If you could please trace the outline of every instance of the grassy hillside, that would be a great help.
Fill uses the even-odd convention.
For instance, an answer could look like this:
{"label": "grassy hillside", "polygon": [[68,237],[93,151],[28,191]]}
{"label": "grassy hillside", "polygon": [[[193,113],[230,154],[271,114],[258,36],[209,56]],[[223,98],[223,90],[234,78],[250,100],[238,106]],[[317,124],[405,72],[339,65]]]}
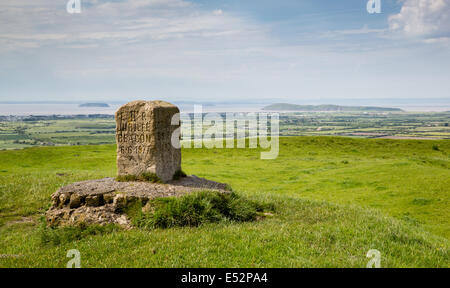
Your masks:
{"label": "grassy hillside", "polygon": [[367,106],[342,106],[329,104],[315,105],[301,105],[285,103],[277,103],[266,106],[261,110],[284,111],[342,111],[365,112],[387,112],[385,111],[391,112],[395,111],[396,112],[401,112],[402,110],[398,108],[379,107]]}
{"label": "grassy hillside", "polygon": [[20,255],[16,257],[0,257],[0,267],[36,266],[64,267],[68,260],[65,256],[68,249],[80,249],[83,267],[122,267],[126,266],[167,267],[364,267],[368,260],[365,255],[369,249],[379,249],[382,267],[449,267],[450,209],[449,197],[450,177],[450,143],[445,141],[391,140],[357,139],[330,137],[291,137],[280,139],[280,156],[274,160],[259,160],[259,149],[183,149],[183,168],[187,173],[228,183],[241,195],[257,200],[273,202],[278,207],[274,216],[258,222],[209,224],[196,228],[119,231],[87,237],[78,241],[62,243],[58,246],[41,244],[38,219],[50,205],[50,195],[60,186],[75,181],[115,175],[115,145],[31,148],[17,151],[0,151],[0,254]]}

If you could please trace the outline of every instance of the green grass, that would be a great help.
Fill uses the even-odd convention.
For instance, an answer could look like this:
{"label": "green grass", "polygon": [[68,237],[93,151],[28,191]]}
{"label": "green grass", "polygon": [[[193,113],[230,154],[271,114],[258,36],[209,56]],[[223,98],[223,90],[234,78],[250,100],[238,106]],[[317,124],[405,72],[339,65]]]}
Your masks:
{"label": "green grass", "polygon": [[59,245],[63,243],[70,243],[74,241],[80,240],[89,236],[96,235],[100,235],[110,233],[118,231],[122,228],[113,224],[101,225],[89,225],[67,226],[58,228],[47,226],[45,219],[41,219],[41,226],[39,231],[41,244],[46,245]]}
{"label": "green grass", "polygon": [[448,141],[434,141],[342,138],[336,137],[290,137],[280,139],[280,154],[276,160],[260,160],[260,149],[183,149],[183,168],[186,173],[230,184],[235,192],[252,201],[274,204],[277,209],[273,216],[254,222],[237,222],[223,221],[203,224],[198,227],[182,227],[107,231],[103,233],[71,232],[78,236],[60,236],[59,245],[43,244],[39,219],[50,205],[50,195],[59,187],[75,181],[115,176],[115,145],[53,147],[33,148],[15,151],[0,151],[0,253],[20,256],[0,258],[0,267],[65,267],[67,249],[80,249],[82,267],[342,267],[365,267],[368,260],[365,256],[369,249],[378,249],[381,253],[381,267],[450,267],[449,243],[450,233],[449,229],[450,145]]}
{"label": "green grass", "polygon": [[153,173],[148,173],[143,173],[139,175],[122,175],[116,176],[116,180],[120,182],[138,181],[156,183],[162,183],[161,179],[155,174]]}

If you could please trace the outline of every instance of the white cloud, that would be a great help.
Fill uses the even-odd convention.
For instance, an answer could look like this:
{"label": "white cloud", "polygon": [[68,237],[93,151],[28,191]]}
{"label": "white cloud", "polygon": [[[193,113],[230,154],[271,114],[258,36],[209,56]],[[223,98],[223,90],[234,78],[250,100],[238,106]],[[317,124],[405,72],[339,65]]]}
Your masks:
{"label": "white cloud", "polygon": [[370,28],[366,25],[365,24],[362,28],[356,29],[352,29],[342,30],[332,31],[332,33],[334,33],[346,35],[353,35],[370,34],[374,34],[383,33],[387,31],[384,29],[374,29]]}
{"label": "white cloud", "polygon": [[230,15],[224,16],[222,10],[216,10],[212,13],[201,9],[190,2],[182,0],[125,0],[121,1],[87,0],[82,1],[82,14],[67,14],[64,5],[60,5],[53,0],[42,0],[32,1],[18,0],[0,2],[0,51],[30,48],[30,42],[34,43],[33,47],[51,45],[57,48],[76,45],[81,47],[92,44],[91,41],[102,41],[101,45],[119,45],[122,41],[127,42],[131,39],[138,41],[154,41],[171,39],[194,38],[235,37],[248,38],[258,34],[256,26],[247,20]]}
{"label": "white cloud", "polygon": [[[34,2],[22,0],[0,2],[0,69],[2,65],[2,59],[8,59],[8,54],[15,55],[22,53],[29,55],[36,55],[37,62],[45,64],[58,77],[120,77],[147,78],[151,77],[211,79],[218,76],[222,79],[238,74],[242,75],[241,63],[248,61],[242,53],[250,47],[267,46],[272,44],[264,27],[247,18],[235,16],[230,13],[224,14],[222,10],[211,11],[182,0],[126,0],[122,1],[82,0],[82,12],[78,14],[67,14],[64,5],[56,5],[54,0],[38,0]],[[238,51],[235,55],[221,57],[231,49]]]}
{"label": "white cloud", "polygon": [[222,15],[223,13],[224,12],[220,9],[216,9],[218,10],[214,10],[213,13],[215,15]]}
{"label": "white cloud", "polygon": [[450,37],[450,0],[405,0],[399,13],[389,17],[389,26],[392,31],[400,31],[409,36],[415,36],[429,38],[435,38]]}

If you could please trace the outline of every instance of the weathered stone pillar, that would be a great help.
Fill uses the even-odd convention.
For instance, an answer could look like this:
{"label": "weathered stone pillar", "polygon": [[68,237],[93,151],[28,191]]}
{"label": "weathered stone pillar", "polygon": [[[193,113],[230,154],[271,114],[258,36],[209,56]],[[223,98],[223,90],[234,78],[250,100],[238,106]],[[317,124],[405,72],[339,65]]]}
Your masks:
{"label": "weathered stone pillar", "polygon": [[164,182],[171,180],[176,172],[181,169],[181,151],[179,148],[179,137],[174,137],[177,144],[175,148],[172,144],[172,135],[179,126],[179,123],[172,125],[171,121],[173,116],[180,111],[175,105],[162,101],[134,101],[121,106],[115,114],[116,122],[117,164],[118,176],[131,175],[139,176],[145,173],[154,173]]}

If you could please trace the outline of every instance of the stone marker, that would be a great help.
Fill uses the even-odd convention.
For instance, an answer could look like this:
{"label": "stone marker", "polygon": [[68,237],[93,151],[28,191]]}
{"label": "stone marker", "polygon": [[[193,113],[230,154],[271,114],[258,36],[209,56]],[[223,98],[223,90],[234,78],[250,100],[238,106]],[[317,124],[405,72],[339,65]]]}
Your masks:
{"label": "stone marker", "polygon": [[[197,177],[194,175],[173,179],[174,174],[181,168],[181,155],[179,133],[180,126],[178,117],[173,119],[176,124],[172,125],[172,117],[180,112],[177,107],[169,103],[161,101],[133,101],[119,108],[115,115],[116,119],[117,164],[119,176],[132,175],[139,176],[145,173],[155,173],[165,184],[142,181],[140,182],[128,181],[122,182],[112,178],[108,178],[78,182],[62,187],[52,195],[52,205],[46,213],[47,223],[52,226],[77,225],[81,223],[90,224],[104,224],[113,223],[118,224],[128,229],[132,227],[132,222],[125,212],[127,207],[133,206],[137,201],[144,206],[153,198],[180,196],[196,191],[209,190],[215,190],[222,193],[231,193],[227,184],[220,183]],[[148,205],[142,208],[143,210],[152,208]]]}
{"label": "stone marker", "polygon": [[[175,105],[162,101],[134,101],[121,106],[115,114],[116,124],[117,162],[118,176],[133,175],[138,176],[144,173],[154,173],[164,182],[171,181],[176,171],[181,170],[181,152],[179,142],[179,130],[175,131],[179,127],[179,120],[176,125],[172,125],[172,118],[175,114],[179,113],[179,109]],[[176,148],[172,144],[172,134],[174,137]]]}

